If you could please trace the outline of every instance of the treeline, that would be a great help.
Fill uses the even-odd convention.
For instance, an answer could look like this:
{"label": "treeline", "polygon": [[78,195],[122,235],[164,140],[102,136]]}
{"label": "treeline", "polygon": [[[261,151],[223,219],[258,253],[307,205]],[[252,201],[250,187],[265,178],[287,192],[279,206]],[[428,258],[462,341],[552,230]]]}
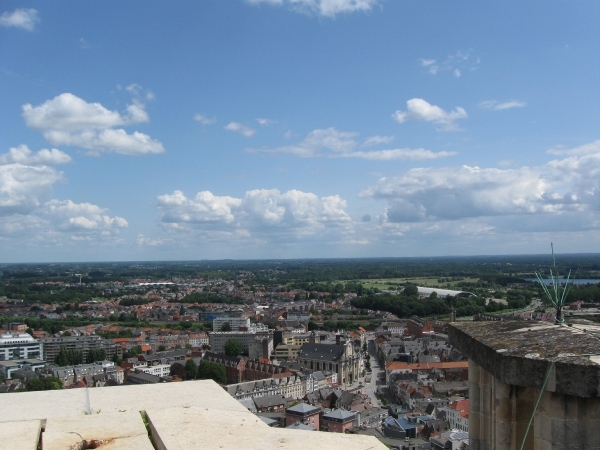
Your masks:
{"label": "treeline", "polygon": [[505,309],[512,309],[523,308],[530,303],[532,294],[528,291],[514,294],[508,301],[508,306],[491,300],[487,306],[485,298],[479,297],[448,297],[444,299],[438,298],[435,292],[427,298],[420,298],[411,290],[407,295],[406,290],[399,295],[383,294],[378,295],[370,294],[352,300],[353,307],[390,312],[400,318],[407,318],[415,315],[421,317],[440,315],[448,315],[453,307],[458,317],[474,315],[480,313],[499,311]]}
{"label": "treeline", "polygon": [[587,302],[593,303],[600,302],[600,282],[599,284],[577,285],[573,285],[570,289],[568,294],[567,301],[570,303],[578,301]]}
{"label": "treeline", "polygon": [[103,349],[90,349],[85,359],[82,350],[68,349],[63,346],[60,349],[54,360],[54,364],[58,366],[71,366],[85,363],[90,364],[99,361],[104,361],[106,358],[106,351]]}

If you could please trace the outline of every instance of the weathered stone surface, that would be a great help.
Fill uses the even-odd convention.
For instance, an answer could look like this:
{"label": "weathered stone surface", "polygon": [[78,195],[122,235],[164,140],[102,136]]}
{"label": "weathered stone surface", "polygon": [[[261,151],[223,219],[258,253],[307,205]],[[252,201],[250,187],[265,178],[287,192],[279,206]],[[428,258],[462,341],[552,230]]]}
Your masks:
{"label": "weathered stone surface", "polygon": [[[37,420],[30,420],[28,421],[0,423],[0,448],[5,448],[4,445],[8,445],[11,450],[37,450],[41,431],[41,421]],[[4,410],[2,414],[6,416],[10,416],[10,410]],[[5,394],[3,397],[13,396],[18,394]]]}
{"label": "weathered stone surface", "polygon": [[[597,358],[573,355],[600,354],[600,327],[593,325],[558,326],[554,324],[524,321],[503,321],[501,322],[459,322],[451,324],[449,328],[450,343],[476,363],[503,383],[526,387],[541,388],[551,361],[555,360],[555,367],[546,389],[559,393],[583,397],[600,397],[600,365]],[[596,337],[589,333],[597,333]]]}
{"label": "weathered stone surface", "polygon": [[85,445],[93,442],[102,449],[111,450],[154,450],[149,438],[140,413],[132,412],[85,415],[79,417],[57,418],[47,419],[45,431],[42,436],[43,450],[78,450],[84,448],[94,448]]}

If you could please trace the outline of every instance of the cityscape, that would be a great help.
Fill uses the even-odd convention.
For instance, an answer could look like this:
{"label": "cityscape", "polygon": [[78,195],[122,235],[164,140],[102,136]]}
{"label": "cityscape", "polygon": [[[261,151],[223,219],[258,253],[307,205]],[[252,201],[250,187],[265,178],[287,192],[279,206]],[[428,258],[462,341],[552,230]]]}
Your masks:
{"label": "cityscape", "polygon": [[378,449],[409,450],[600,450],[600,1],[417,2],[390,0],[254,0],[153,2],[5,0],[0,6],[0,404],[0,450]]}

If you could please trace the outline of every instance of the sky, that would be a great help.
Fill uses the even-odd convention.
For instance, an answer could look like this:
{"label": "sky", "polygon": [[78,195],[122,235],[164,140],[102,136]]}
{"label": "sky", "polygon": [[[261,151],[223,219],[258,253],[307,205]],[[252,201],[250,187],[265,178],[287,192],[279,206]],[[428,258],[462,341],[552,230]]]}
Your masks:
{"label": "sky", "polygon": [[559,253],[600,252],[600,1],[487,1],[437,2],[381,0],[212,0],[166,2],[78,1],[4,1],[0,6],[0,263],[26,262],[385,257],[549,253],[551,241]]}

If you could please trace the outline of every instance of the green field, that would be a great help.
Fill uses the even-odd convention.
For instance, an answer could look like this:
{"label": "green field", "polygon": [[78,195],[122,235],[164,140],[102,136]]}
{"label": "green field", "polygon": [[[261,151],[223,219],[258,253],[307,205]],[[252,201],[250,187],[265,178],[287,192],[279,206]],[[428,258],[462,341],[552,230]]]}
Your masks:
{"label": "green field", "polygon": [[[416,284],[423,287],[438,287],[447,286],[456,287],[459,281],[452,281],[439,283],[439,278],[401,278],[379,279],[367,279],[359,280],[365,288],[390,289],[397,289],[397,284],[409,282]],[[475,282],[479,281],[479,278],[463,278],[459,282]]]}

